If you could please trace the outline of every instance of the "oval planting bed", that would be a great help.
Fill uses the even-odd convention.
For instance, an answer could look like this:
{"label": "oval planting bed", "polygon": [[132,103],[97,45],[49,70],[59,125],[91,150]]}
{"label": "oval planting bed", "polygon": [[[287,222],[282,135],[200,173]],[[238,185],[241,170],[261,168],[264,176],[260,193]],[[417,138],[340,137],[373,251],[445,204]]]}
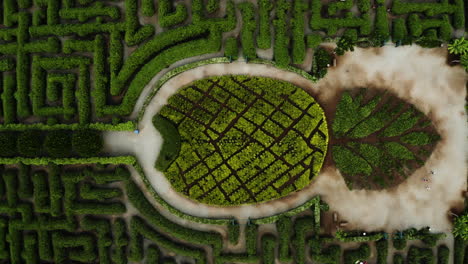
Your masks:
{"label": "oval planting bed", "polygon": [[231,76],[213,77],[196,81],[178,91],[153,119],[153,123],[163,137],[164,143],[156,163],[156,168],[163,171],[175,190],[192,199],[204,203],[218,205],[236,205],[262,202],[282,197],[305,187],[320,170],[327,150],[328,132],[324,112],[318,103],[302,89],[287,82],[266,78],[237,75]]}

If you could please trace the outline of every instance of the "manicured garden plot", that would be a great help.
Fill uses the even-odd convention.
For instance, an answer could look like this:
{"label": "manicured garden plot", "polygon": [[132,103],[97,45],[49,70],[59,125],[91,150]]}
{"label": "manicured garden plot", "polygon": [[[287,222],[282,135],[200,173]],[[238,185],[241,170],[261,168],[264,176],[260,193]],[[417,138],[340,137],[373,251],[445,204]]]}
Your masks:
{"label": "manicured garden plot", "polygon": [[[301,89],[285,82],[266,78],[242,76],[226,76],[199,80],[184,88],[169,99],[168,105],[162,108],[159,116],[155,117],[155,127],[161,131],[166,143],[173,146],[164,147],[157,164],[167,157],[171,157],[165,166],[157,166],[165,171],[165,176],[169,179],[176,190],[193,199],[210,204],[231,205],[266,201],[274,199],[305,187],[320,169],[327,147],[327,128],[323,111],[313,98]],[[177,127],[178,133],[164,133],[172,126]],[[180,140],[180,150],[176,150],[176,146]],[[172,121],[173,125],[164,125],[168,121]]]}
{"label": "manicured garden plot", "polygon": [[[109,130],[133,130],[136,125],[128,121],[142,90],[157,73],[176,62],[201,55],[218,57],[224,47],[225,55],[235,59],[243,55],[249,60],[258,56],[257,49],[273,48],[275,65],[301,64],[304,59],[306,47],[316,49],[323,41],[335,38],[344,28],[344,34],[356,41],[369,38],[378,46],[387,40],[391,28],[393,41],[408,44],[412,42],[429,47],[436,46],[452,37],[452,31],[464,26],[464,1],[460,0],[425,3],[394,1],[392,7],[384,5],[384,1],[299,1],[259,1],[255,3],[222,2],[214,0],[173,1],[133,0],[37,0],[1,1],[2,17],[0,32],[0,94],[0,160],[1,166],[0,189],[0,263],[115,263],[143,262],[152,263],[176,263],[174,254],[194,259],[196,263],[259,262],[272,263],[274,259],[302,262],[308,259],[325,263],[339,263],[343,253],[340,247],[329,243],[329,237],[319,237],[320,207],[313,204],[314,226],[311,218],[294,218],[294,209],[278,221],[279,233],[265,235],[257,239],[257,226],[250,222],[247,253],[235,254],[220,252],[223,244],[221,234],[197,231],[174,223],[163,217],[142,194],[143,190],[130,179],[127,171],[105,163],[136,165],[133,157],[105,157],[100,151],[102,143],[94,133],[86,129]],[[312,72],[303,74],[309,79],[324,77],[332,56],[318,48]],[[202,219],[182,213],[164,203],[170,212],[187,220],[210,223],[225,223],[227,219]],[[169,166],[179,151],[178,145],[164,145],[163,152],[169,154],[156,167]],[[412,254],[401,258],[413,262],[432,261],[427,250],[412,249]],[[455,263],[466,263],[466,241],[456,238]],[[286,118],[280,115],[263,126],[268,133],[273,133]],[[407,144],[426,142],[430,138],[415,135],[404,138]],[[238,126],[252,132],[259,124],[254,120]],[[447,251],[441,248],[438,259],[446,259]],[[244,102],[233,99],[228,105],[238,106]],[[298,130],[308,128],[305,121],[297,124]],[[268,134],[257,133],[258,138],[268,140]],[[239,229],[231,228],[232,242]],[[312,245],[317,245],[310,256],[305,256]],[[241,23],[239,34],[235,33],[237,20]],[[126,213],[127,202],[132,204],[131,213]],[[272,184],[273,188],[284,183],[280,179]],[[215,162],[222,156],[212,155],[210,161]],[[162,136],[175,135],[169,128]],[[258,145],[252,147],[250,154],[260,150]],[[275,157],[271,153],[261,159],[270,160]],[[204,155],[213,149],[198,149]],[[272,169],[281,170],[281,165],[272,164]],[[212,104],[210,111],[217,110],[220,106]],[[284,158],[295,160],[293,154]],[[230,111],[222,112],[229,118]],[[267,221],[276,221],[276,215]],[[319,165],[311,169],[318,171]],[[356,256],[351,252],[345,256]]]}
{"label": "manicured garden plot", "polygon": [[336,114],[332,126],[334,139],[332,149],[332,155],[337,167],[343,175],[350,189],[380,189],[394,186],[405,180],[413,171],[422,166],[431,153],[439,137],[429,119],[411,105],[388,93],[373,92],[363,89],[357,92],[344,91],[337,106]]}

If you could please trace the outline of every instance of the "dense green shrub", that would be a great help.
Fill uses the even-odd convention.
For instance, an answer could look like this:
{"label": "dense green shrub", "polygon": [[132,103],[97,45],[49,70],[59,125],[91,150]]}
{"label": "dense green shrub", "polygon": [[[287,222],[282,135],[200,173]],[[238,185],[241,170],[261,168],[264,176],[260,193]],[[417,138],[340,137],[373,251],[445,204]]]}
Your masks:
{"label": "dense green shrub", "polygon": [[339,264],[341,261],[341,247],[338,245],[331,245],[327,247],[324,249],[322,249],[322,242],[318,239],[312,239],[310,240],[311,250],[311,256],[312,260],[319,263],[330,264]]}
{"label": "dense green shrub", "polygon": [[275,252],[276,240],[275,236],[274,236],[270,234],[267,234],[262,236],[261,240],[262,246],[262,256],[263,258],[262,263],[265,264],[274,264],[275,262]]}
{"label": "dense green shrub", "polygon": [[101,132],[96,130],[91,130],[76,130],[73,134],[72,138],[72,142],[73,150],[81,156],[88,157],[95,156],[101,152],[103,145],[103,140]]}
{"label": "dense green shrub", "polygon": [[245,228],[246,244],[246,250],[248,255],[252,256],[257,255],[257,241],[258,229],[258,225],[252,224],[247,224]]}
{"label": "dense green shrub", "polygon": [[180,148],[181,147],[180,136],[177,129],[174,125],[172,121],[160,115],[153,116],[153,124],[158,131],[161,135],[163,139],[163,144],[159,153],[158,159],[156,161],[155,167],[159,170],[164,172],[171,164],[175,160],[179,154]]}
{"label": "dense green shrub", "polygon": [[4,131],[6,132],[0,132],[0,156],[5,157],[9,157],[14,156],[17,152],[17,137],[16,133],[12,132]]}
{"label": "dense green shrub", "polygon": [[240,37],[241,37],[242,48],[243,50],[243,55],[249,58],[256,58],[256,50],[254,40],[254,35],[256,28],[257,23],[255,19],[255,8],[253,4],[249,2],[243,2],[238,5],[242,15],[242,28]]}
{"label": "dense green shrub", "polygon": [[366,260],[370,255],[370,249],[369,245],[367,243],[360,245],[357,249],[349,250],[345,250],[343,255],[344,261],[345,264],[354,264],[356,261],[361,260]]}
{"label": "dense green shrub", "polygon": [[322,41],[322,37],[320,35],[316,34],[310,34],[312,35],[307,35],[307,47],[310,48],[314,49],[318,47]]}
{"label": "dense green shrub", "polygon": [[293,3],[293,16],[290,21],[291,21],[292,31],[292,63],[299,64],[303,63],[305,55],[305,40],[304,31],[305,27],[304,14],[307,8],[307,6],[303,0],[295,0]]}
{"label": "dense green shrub", "polygon": [[438,247],[437,254],[437,264],[448,264],[449,262],[450,251],[448,247],[445,245],[441,245]]}
{"label": "dense green shrub", "polygon": [[21,156],[28,157],[34,157],[38,156],[41,152],[42,146],[42,135],[41,131],[35,130],[28,130],[21,132],[17,139],[17,144],[18,152]]}
{"label": "dense green shrub", "polygon": [[365,13],[369,11],[371,7],[371,1],[365,0],[359,0],[357,1],[357,5],[358,7],[360,12]]}
{"label": "dense green shrub", "polygon": [[311,230],[312,230],[314,226],[314,222],[312,217],[304,217],[296,219],[294,223],[294,237],[292,241],[291,240],[291,245],[294,249],[295,253],[294,255],[296,264],[304,264],[306,260],[305,254],[306,250],[305,246],[306,244],[306,233]]}
{"label": "dense green shrub", "polygon": [[238,222],[237,221],[233,221],[232,223],[228,225],[228,234],[229,242],[232,244],[237,244],[238,242],[239,237],[240,233],[240,226]]}
{"label": "dense green shrub", "polygon": [[275,12],[276,10],[276,19],[273,20],[273,25],[275,29],[274,55],[275,62],[280,65],[284,66],[289,64],[290,60],[288,49],[290,41],[287,30],[287,18],[288,12],[291,7],[292,2],[285,0],[280,0],[276,2]]}
{"label": "dense green shrub", "polygon": [[159,24],[163,27],[169,27],[183,22],[188,16],[187,8],[184,4],[180,3],[177,4],[174,12],[171,14],[173,8],[172,7],[172,1],[168,0],[162,0],[158,1],[158,14]]}
{"label": "dense green shrub", "polygon": [[396,236],[396,237],[394,236],[392,241],[393,243],[393,247],[398,250],[403,250],[406,246],[407,239],[403,236],[402,237]]}
{"label": "dense green shrub", "polygon": [[467,241],[463,240],[463,238],[457,236],[455,237],[454,248],[454,264],[463,264],[467,254],[466,250],[467,246]]}
{"label": "dense green shrub", "polygon": [[237,39],[233,37],[228,37],[230,38],[226,39],[225,46],[224,56],[229,57],[234,60],[238,58],[238,44]]}
{"label": "dense green shrub", "polygon": [[280,261],[285,262],[289,260],[290,258],[290,237],[292,233],[293,228],[293,224],[291,219],[290,217],[282,216],[284,217],[280,217],[276,224],[276,227],[278,232],[279,238],[279,242],[278,257]]}
{"label": "dense green shrub", "polygon": [[49,156],[60,158],[61,157],[66,157],[70,156],[72,149],[72,145],[71,138],[72,140],[72,135],[71,131],[65,130],[52,130],[47,133],[45,139],[44,143],[44,147]]}
{"label": "dense green shrub", "polygon": [[429,264],[433,264],[434,262],[434,258],[433,254],[432,249],[428,248],[419,248],[415,246],[411,246],[409,250],[408,249],[407,262],[409,264],[418,264],[422,263]]}
{"label": "dense green shrub", "polygon": [[313,73],[312,73],[315,77],[319,79],[324,77],[327,73],[328,65],[330,65],[334,62],[332,61],[333,57],[324,49],[319,47],[319,48],[315,50],[314,55],[313,62],[315,67],[313,69]]}
{"label": "dense green shrub", "polygon": [[382,239],[376,242],[377,256],[377,264],[385,264],[387,263],[388,249],[388,240],[384,239],[382,241]]}
{"label": "dense green shrub", "polygon": [[273,8],[273,3],[269,0],[259,0],[258,2],[259,24],[259,32],[257,38],[257,44],[258,48],[263,49],[267,49],[271,47],[271,34],[270,25],[271,27],[270,18],[270,12]]}
{"label": "dense green shrub", "polygon": [[404,264],[404,259],[403,255],[399,254],[400,253],[395,253],[393,257],[393,264]]}

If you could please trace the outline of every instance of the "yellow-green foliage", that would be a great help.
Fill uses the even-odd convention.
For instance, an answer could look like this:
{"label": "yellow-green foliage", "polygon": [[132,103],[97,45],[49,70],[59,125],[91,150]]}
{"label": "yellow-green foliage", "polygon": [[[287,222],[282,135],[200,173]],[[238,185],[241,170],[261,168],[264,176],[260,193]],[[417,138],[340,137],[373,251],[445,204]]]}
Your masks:
{"label": "yellow-green foliage", "polygon": [[161,110],[160,115],[173,122],[178,129],[181,144],[179,155],[164,173],[176,190],[191,198],[208,204],[231,205],[260,202],[275,199],[305,187],[320,170],[325,156],[328,142],[327,127],[323,111],[317,102],[303,90],[289,83],[272,79],[244,76],[224,76],[199,80],[182,89],[168,100],[168,105]]}

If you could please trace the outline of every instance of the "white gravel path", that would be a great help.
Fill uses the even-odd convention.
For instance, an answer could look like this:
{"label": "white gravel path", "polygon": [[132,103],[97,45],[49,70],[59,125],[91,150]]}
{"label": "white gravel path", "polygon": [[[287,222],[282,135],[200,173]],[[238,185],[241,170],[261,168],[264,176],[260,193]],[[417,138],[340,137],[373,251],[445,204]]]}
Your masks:
{"label": "white gravel path", "polygon": [[[395,47],[388,46],[378,49],[358,49],[339,58],[337,67],[330,70],[326,77],[316,84],[312,83],[296,74],[265,65],[246,64],[242,62],[236,62],[229,64],[211,64],[184,72],[165,83],[146,109],[145,113],[139,125],[140,134],[136,135],[131,132],[105,132],[106,150],[116,153],[130,153],[137,157],[153,187],[168,203],[188,214],[204,217],[219,217],[234,216],[239,219],[254,218],[275,214],[300,205],[316,195],[320,195],[330,206],[331,210],[339,212],[341,219],[349,222],[349,227],[365,230],[384,230],[390,232],[396,229],[429,226],[436,232],[450,230],[450,224],[447,217],[447,211],[453,206],[459,205],[463,202],[462,191],[466,190],[466,181],[467,167],[466,161],[467,145],[467,118],[464,108],[466,73],[459,67],[448,67],[445,63],[446,54],[444,49],[423,49],[416,46]],[[334,169],[323,170],[308,187],[285,198],[256,205],[234,206],[224,208],[197,203],[175,192],[163,174],[153,167],[161,146],[162,138],[152,124],[152,118],[167,101],[167,98],[176,92],[178,88],[205,77],[224,74],[251,74],[285,80],[311,91],[322,104],[326,104],[340,89],[362,87],[379,87],[391,90],[430,116],[434,121],[442,139],[424,167],[416,171],[408,180],[392,190],[376,191],[349,191],[338,171]],[[437,173],[431,179],[431,189],[427,191],[421,179],[427,175],[431,169]]]}

